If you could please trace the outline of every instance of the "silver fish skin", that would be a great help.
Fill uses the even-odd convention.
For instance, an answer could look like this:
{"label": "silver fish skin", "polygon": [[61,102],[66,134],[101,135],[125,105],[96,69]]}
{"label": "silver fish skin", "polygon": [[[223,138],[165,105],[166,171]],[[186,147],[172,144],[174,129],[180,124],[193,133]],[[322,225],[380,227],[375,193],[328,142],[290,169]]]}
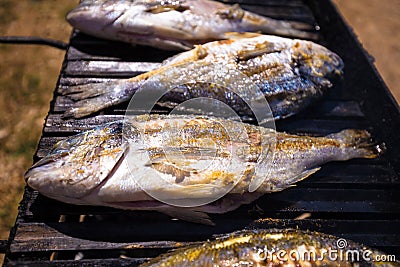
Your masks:
{"label": "silver fish skin", "polygon": [[[48,197],[72,204],[107,206],[131,210],[156,210],[184,220],[213,224],[204,213],[222,213],[233,210],[245,203],[249,203],[264,194],[284,190],[318,171],[321,165],[330,161],[340,161],[356,158],[375,158],[379,153],[380,148],[369,143],[370,137],[368,132],[361,130],[346,130],[323,137],[298,136],[277,132],[271,129],[251,125],[241,122],[205,116],[171,115],[142,115],[130,117],[126,122],[120,121],[109,123],[71,137],[57,143],[48,155],[32,166],[25,174],[25,179],[28,185]],[[195,199],[212,198],[228,188],[229,194],[209,204],[196,207],[181,208],[158,202],[144,191],[168,194],[168,200],[184,199],[188,201]],[[264,179],[255,192],[249,192],[250,183]],[[131,174],[139,175],[142,180],[140,187]],[[134,158],[130,158],[123,154],[128,150]],[[168,182],[168,186],[160,183],[160,178]],[[123,137],[129,142],[129,147],[123,141]]]}
{"label": "silver fish skin", "polygon": [[[231,34],[231,40],[217,41],[197,46],[193,49],[179,54],[164,61],[158,69],[139,75],[130,79],[125,79],[104,83],[93,83],[66,87],[62,89],[61,93],[76,101],[73,106],[64,113],[64,117],[73,117],[78,118],[87,116],[98,111],[130,100],[134,94],[144,86],[149,79],[153,82],[152,90],[163,91],[172,82],[177,86],[163,95],[158,104],[172,108],[187,100],[200,97],[208,97],[224,102],[240,115],[252,116],[251,109],[245,104],[245,100],[253,101],[258,96],[249,86],[241,86],[241,96],[234,94],[225,87],[217,88],[211,84],[202,83],[199,81],[214,80],[221,75],[221,68],[228,69],[239,73],[253,85],[257,87],[264,96],[268,103],[275,119],[281,119],[297,113],[321,97],[332,85],[331,79],[341,75],[344,65],[342,59],[333,52],[318,44],[308,41],[256,34]],[[237,83],[238,78],[227,74],[222,81],[229,86]],[[194,82],[188,84],[188,79]]]}
{"label": "silver fish skin", "polygon": [[316,34],[302,30],[306,29],[310,30],[312,26],[299,22],[280,21],[258,15],[241,9],[237,4],[232,6],[215,1],[207,0],[181,0],[175,1],[169,0],[165,1],[155,0],[122,0],[118,1],[102,0],[83,0],[80,5],[68,13],[66,19],[73,27],[87,34],[102,38],[155,47],[167,50],[190,50],[194,45],[216,40],[226,39],[225,32],[261,32],[269,34],[280,35],[305,39],[316,39]]}
{"label": "silver fish skin", "polygon": [[[386,267],[396,267],[400,266],[399,262],[392,259],[392,261],[373,261],[376,259],[381,259],[388,254],[362,245],[346,239],[347,244],[346,248],[338,246],[339,237],[318,232],[305,231],[290,229],[256,229],[254,230],[243,230],[221,236],[214,240],[203,242],[202,244],[179,248],[170,252],[165,253],[139,266],[142,267],[167,267],[189,267],[193,266],[216,267],[229,267],[233,266],[250,267],[267,267],[271,266],[278,267],[290,267],[294,266],[305,267],[317,266],[342,267],[350,267],[354,266],[371,267],[375,266]],[[351,252],[346,256],[345,252]]]}

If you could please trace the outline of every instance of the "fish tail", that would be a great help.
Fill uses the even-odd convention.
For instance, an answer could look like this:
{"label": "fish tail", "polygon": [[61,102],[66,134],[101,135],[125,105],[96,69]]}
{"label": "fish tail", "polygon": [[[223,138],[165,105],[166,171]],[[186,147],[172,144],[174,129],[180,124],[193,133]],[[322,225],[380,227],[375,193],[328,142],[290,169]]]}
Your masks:
{"label": "fish tail", "polygon": [[72,86],[62,90],[61,93],[76,102],[68,110],[64,112],[63,117],[66,118],[70,117],[81,118],[111,106],[116,105],[129,100],[132,96],[138,87],[137,83],[129,80],[120,80],[104,83],[94,83],[82,85]]}
{"label": "fish tail", "polygon": [[[316,32],[316,27],[313,25],[301,22],[280,20],[275,20],[275,19],[256,16],[253,13],[249,16],[245,17],[246,21],[251,24],[258,25],[259,29],[263,32],[273,34],[295,38],[298,38],[312,40],[318,40],[318,35]],[[252,31],[257,29],[251,29]]]}
{"label": "fish tail", "polygon": [[349,158],[375,158],[384,153],[386,149],[384,144],[377,144],[373,141],[369,132],[365,130],[351,129],[346,129],[334,134],[328,135],[327,137],[339,141],[341,145],[344,149],[344,154]]}
{"label": "fish tail", "polygon": [[[315,41],[319,39],[319,37],[317,33],[311,31],[303,30],[305,29],[307,24],[298,22],[282,21],[277,21],[276,23],[277,25],[274,31],[274,34],[290,37],[298,38],[302,39],[313,40]],[[308,30],[310,30],[311,27],[311,25],[308,25],[309,26]],[[299,29],[302,28],[304,29]]]}
{"label": "fish tail", "polygon": [[62,118],[66,119],[67,118],[80,118],[85,117],[97,112],[110,106],[112,105],[105,105],[103,101],[101,101],[102,97],[96,97],[96,99],[93,99],[85,101],[79,101],[74,104],[74,106],[68,109],[62,114]]}
{"label": "fish tail", "polygon": [[60,93],[75,101],[98,96],[107,93],[108,89],[108,86],[104,85],[108,83],[89,83],[91,84],[76,85],[67,87],[60,90]]}
{"label": "fish tail", "polygon": [[299,30],[304,30],[311,31],[316,29],[314,25],[307,23],[295,21],[281,21],[284,23],[294,29]]}

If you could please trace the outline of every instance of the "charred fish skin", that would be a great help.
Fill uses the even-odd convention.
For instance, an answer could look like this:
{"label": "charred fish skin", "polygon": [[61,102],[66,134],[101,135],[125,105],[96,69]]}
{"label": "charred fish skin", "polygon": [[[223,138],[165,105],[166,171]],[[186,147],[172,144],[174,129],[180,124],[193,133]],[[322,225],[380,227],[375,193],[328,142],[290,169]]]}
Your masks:
{"label": "charred fish skin", "polygon": [[241,9],[237,4],[232,6],[215,1],[205,0],[187,0],[171,1],[149,0],[144,1],[138,0],[129,0],[117,1],[101,0],[97,1],[85,0],[79,6],[68,13],[66,19],[73,27],[87,34],[102,38],[126,42],[134,44],[146,45],[167,50],[190,50],[194,45],[227,38],[223,35],[228,32],[260,32],[298,38],[315,39],[317,34],[303,30],[311,30],[312,26],[298,22],[281,21],[261,16]]}
{"label": "charred fish skin", "polygon": [[[162,254],[146,263],[140,265],[141,267],[166,266],[172,267],[177,266],[208,266],[212,267],[243,266],[249,267],[256,266],[279,266],[283,267],[296,266],[372,266],[380,266],[391,267],[400,266],[399,262],[395,261],[389,262],[375,262],[371,260],[374,259],[385,254],[385,253],[366,247],[351,241],[347,241],[347,246],[345,250],[337,245],[339,238],[334,236],[315,232],[287,229],[283,230],[279,229],[258,230],[244,230],[236,232],[217,238],[212,241],[207,241],[200,245],[194,245],[177,249],[168,253]],[[357,251],[359,256],[359,260],[355,257],[343,255],[339,257],[341,250],[345,255],[345,251]],[[331,255],[328,251],[336,251],[337,258]],[[368,257],[362,259],[363,251],[367,251]]]}
{"label": "charred fish skin", "polygon": [[[131,116],[127,122],[119,121],[103,125],[91,130],[68,138],[56,144],[51,152],[28,170],[25,177],[27,184],[44,195],[65,202],[74,204],[106,206],[131,210],[157,210],[186,220],[209,223],[203,213],[222,213],[233,210],[241,205],[252,201],[266,193],[281,191],[304,179],[319,170],[321,165],[330,161],[347,160],[353,158],[373,158],[378,156],[380,147],[370,143],[370,134],[362,130],[346,130],[324,137],[299,136],[276,132],[270,129],[218,118],[202,116],[176,115],[165,116],[157,115]],[[225,187],[229,187],[229,194],[213,203],[191,208],[172,207],[157,201],[145,192],[167,192],[170,201],[181,197],[188,201],[219,192]],[[160,177],[170,183],[166,186],[155,182],[138,185],[132,174],[142,173],[147,181],[160,181]],[[254,192],[249,192],[249,185],[256,179],[263,179],[261,186]],[[134,156],[134,165],[124,153],[128,149]],[[123,137],[128,140],[129,146],[122,142]],[[210,168],[202,168],[208,164]]]}
{"label": "charred fish skin", "polygon": [[[63,89],[62,93],[75,101],[74,106],[64,113],[64,117],[70,117],[81,118],[108,107],[128,101],[149,79],[154,80],[155,90],[162,91],[173,80],[180,90],[169,90],[158,103],[172,108],[188,99],[199,97],[210,97],[226,103],[241,115],[252,116],[251,111],[242,98],[228,92],[228,88],[221,88],[217,91],[214,87],[198,82],[206,79],[211,80],[218,76],[222,67],[238,72],[259,88],[266,98],[275,119],[282,119],[297,113],[321,97],[332,86],[331,79],[341,75],[344,65],[340,57],[326,48],[313,42],[265,35],[232,34],[230,40],[212,42],[199,46],[192,50],[181,53],[164,61],[160,68],[129,79],[111,82],[73,86]],[[227,85],[235,83],[228,75],[225,81]],[[250,97],[254,94],[249,90],[242,92]],[[189,78],[195,82],[190,85],[186,84]]]}

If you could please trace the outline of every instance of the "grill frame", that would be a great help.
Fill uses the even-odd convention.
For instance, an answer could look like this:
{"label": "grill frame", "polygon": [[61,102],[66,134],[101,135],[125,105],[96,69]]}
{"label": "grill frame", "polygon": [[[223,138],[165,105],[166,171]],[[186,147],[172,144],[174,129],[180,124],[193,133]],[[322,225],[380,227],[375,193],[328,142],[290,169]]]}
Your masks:
{"label": "grill frame", "polygon": [[[307,18],[295,12],[305,4],[320,26],[323,39],[319,42],[341,56],[345,63],[344,81],[339,81],[324,100],[303,112],[286,120],[277,122],[277,129],[297,133],[325,134],[345,128],[365,128],[371,131],[378,142],[385,142],[387,150],[381,158],[372,160],[352,160],[348,162],[332,163],[323,166],[322,170],[306,180],[299,183],[297,187],[265,196],[258,200],[226,214],[211,216],[218,225],[213,227],[175,221],[162,214],[151,212],[130,212],[101,207],[73,206],[49,199],[26,187],[15,225],[11,231],[4,266],[50,266],[136,265],[171,248],[204,240],[216,234],[226,233],[246,227],[271,228],[282,228],[286,227],[315,230],[354,240],[381,249],[390,254],[399,253],[400,227],[400,158],[396,155],[400,150],[400,139],[395,130],[400,128],[400,109],[374,66],[370,56],[362,47],[353,32],[330,0],[288,0],[282,1],[270,0],[263,3],[273,8],[272,17],[294,18],[307,22]],[[34,157],[35,161],[44,156],[56,141],[105,121],[122,117],[124,110],[123,104],[83,120],[60,120],[60,112],[70,103],[59,95],[60,87],[87,80],[94,81],[130,77],[155,66],[157,62],[174,54],[148,48],[136,48],[134,53],[129,53],[129,45],[100,40],[75,33],[72,35],[69,49],[66,55],[37,151]],[[255,0],[236,1],[249,9],[257,7],[262,2]],[[303,220],[293,219],[304,212],[311,212],[313,217]],[[279,13],[284,5],[294,11],[287,17]],[[82,252],[85,260],[73,260]],[[144,58],[149,64],[133,63]],[[81,222],[81,213],[86,215],[85,221]],[[106,47],[115,47],[111,53]],[[269,218],[260,221],[256,218]],[[259,208],[265,210],[261,215]]]}

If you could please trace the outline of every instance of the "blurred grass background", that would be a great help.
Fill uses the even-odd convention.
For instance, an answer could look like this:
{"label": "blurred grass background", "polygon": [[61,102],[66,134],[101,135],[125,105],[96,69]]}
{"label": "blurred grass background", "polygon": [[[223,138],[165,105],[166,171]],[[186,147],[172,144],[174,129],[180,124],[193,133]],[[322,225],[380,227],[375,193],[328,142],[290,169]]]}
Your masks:
{"label": "blurred grass background", "polygon": [[[43,46],[8,45],[0,44],[0,176],[0,239],[7,239],[10,227],[14,224],[17,211],[18,204],[21,199],[24,185],[23,174],[31,165],[33,156],[49,106],[60,70],[65,51]],[[400,81],[399,69],[400,55],[400,0],[333,0],[355,31],[365,48],[375,57],[377,66],[385,81],[395,96],[400,103],[400,90],[398,85]],[[51,38],[68,42],[71,31],[70,27],[65,21],[65,14],[77,4],[78,0],[71,1],[53,0],[26,0],[22,1],[0,0],[0,35],[31,35]],[[2,259],[0,254],[0,265]]]}
{"label": "blurred grass background", "polygon": [[[31,45],[12,45],[0,44],[0,158],[0,239],[7,239],[10,227],[14,224],[17,213],[17,206],[22,197],[24,185],[23,174],[32,163],[32,159],[49,106],[61,67],[62,62],[65,52],[51,47]],[[70,27],[65,21],[65,13],[76,5],[79,1],[45,0],[26,0],[22,1],[0,0],[0,36],[20,35],[48,37],[68,42],[71,31]],[[2,261],[0,254],[0,266]]]}
{"label": "blurred grass background", "polygon": [[353,29],[366,50],[375,58],[375,65],[394,96],[398,103],[400,103],[400,0],[333,0],[346,20]]}

